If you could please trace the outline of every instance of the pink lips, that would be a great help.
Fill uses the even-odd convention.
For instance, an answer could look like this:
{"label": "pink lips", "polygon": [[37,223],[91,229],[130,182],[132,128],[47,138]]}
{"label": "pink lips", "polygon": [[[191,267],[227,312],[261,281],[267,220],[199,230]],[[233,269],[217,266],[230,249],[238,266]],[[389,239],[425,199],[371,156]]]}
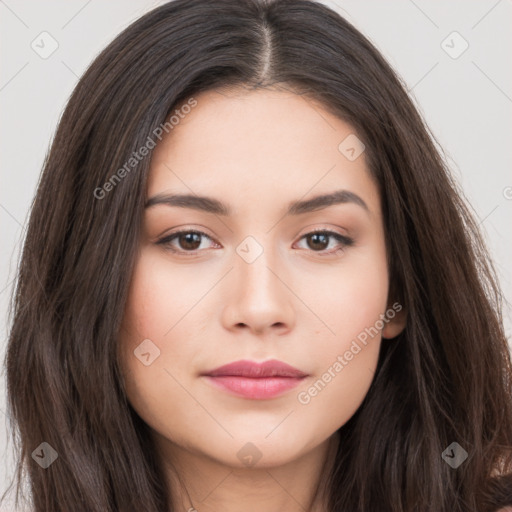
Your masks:
{"label": "pink lips", "polygon": [[220,367],[202,374],[214,385],[242,397],[253,399],[269,399],[282,394],[286,391],[295,387],[305,378],[307,374],[287,364],[277,360],[271,360],[260,363],[245,360],[241,360]]}

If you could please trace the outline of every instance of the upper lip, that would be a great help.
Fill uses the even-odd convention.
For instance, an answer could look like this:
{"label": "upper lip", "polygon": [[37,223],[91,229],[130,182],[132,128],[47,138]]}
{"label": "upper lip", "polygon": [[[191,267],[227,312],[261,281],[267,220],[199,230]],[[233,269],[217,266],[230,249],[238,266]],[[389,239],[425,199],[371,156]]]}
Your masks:
{"label": "upper lip", "polygon": [[281,361],[273,359],[260,363],[247,360],[241,360],[230,363],[204,373],[202,375],[214,377],[225,376],[237,376],[251,378],[280,377],[298,378],[307,376],[307,374]]}

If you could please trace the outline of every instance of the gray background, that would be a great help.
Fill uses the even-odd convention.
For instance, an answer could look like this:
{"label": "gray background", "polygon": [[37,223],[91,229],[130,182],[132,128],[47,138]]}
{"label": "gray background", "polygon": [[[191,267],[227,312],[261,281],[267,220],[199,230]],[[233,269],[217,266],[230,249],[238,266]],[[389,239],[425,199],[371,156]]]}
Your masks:
{"label": "gray background", "polygon": [[[325,2],[339,12],[371,39],[402,77],[414,100],[440,144],[455,176],[479,220],[494,259],[504,293],[509,302],[512,298],[512,228],[512,176],[510,171],[512,158],[512,68],[511,64],[512,32],[511,28],[512,0],[449,1],[403,0],[338,0]],[[161,3],[144,0],[121,1],[77,0],[38,2],[34,0],[0,0],[0,106],[3,120],[0,126],[1,165],[0,212],[1,237],[0,252],[0,308],[2,315],[2,337],[0,341],[0,356],[3,361],[8,324],[7,308],[27,216],[42,164],[61,112],[80,75],[100,50],[124,28],[141,15]],[[3,368],[0,377],[0,462],[0,489],[2,493],[12,472],[12,447],[7,442],[5,407],[5,372]],[[46,30],[58,44],[57,50],[45,60],[30,45],[42,45],[40,33]],[[506,305],[505,324],[510,341],[512,310]],[[456,56],[465,46],[464,40],[470,45],[461,55]],[[45,49],[50,48],[50,39],[44,41]],[[464,39],[451,35],[455,30]]]}

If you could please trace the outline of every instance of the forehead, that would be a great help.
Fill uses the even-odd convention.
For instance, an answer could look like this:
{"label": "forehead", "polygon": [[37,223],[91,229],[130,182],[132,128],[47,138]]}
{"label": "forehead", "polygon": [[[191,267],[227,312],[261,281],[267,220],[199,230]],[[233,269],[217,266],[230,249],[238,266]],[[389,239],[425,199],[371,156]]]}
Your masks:
{"label": "forehead", "polygon": [[196,105],[179,116],[179,120],[154,150],[148,183],[148,196],[169,192],[206,195],[220,197],[232,203],[242,199],[270,202],[272,198],[280,202],[342,188],[364,196],[371,209],[378,209],[378,199],[375,185],[367,169],[364,152],[358,158],[350,160],[340,151],[339,144],[356,134],[351,125],[332,114],[312,99],[289,91],[263,89],[255,91],[236,89],[207,91],[195,96]]}

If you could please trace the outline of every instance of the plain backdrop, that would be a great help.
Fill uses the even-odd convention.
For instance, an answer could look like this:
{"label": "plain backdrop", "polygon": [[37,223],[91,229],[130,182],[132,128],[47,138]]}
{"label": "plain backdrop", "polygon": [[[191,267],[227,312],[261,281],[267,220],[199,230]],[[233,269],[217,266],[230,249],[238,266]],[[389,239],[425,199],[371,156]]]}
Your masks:
{"label": "plain backdrop", "polygon": [[[512,173],[512,61],[512,0],[454,0],[439,2],[432,0],[338,0],[325,2],[349,20],[375,44],[404,80],[415,102],[443,149],[456,180],[460,183],[478,219],[492,253],[502,288],[508,301],[512,301]],[[57,0],[41,2],[34,0],[0,0],[0,109],[2,120],[0,127],[1,167],[0,212],[1,237],[0,252],[0,307],[2,315],[2,337],[0,341],[0,358],[4,357],[8,328],[7,311],[25,225],[44,157],[49,147],[56,125],[69,96],[87,65],[119,32],[144,13],[162,3],[145,0]],[[13,471],[12,446],[7,444],[7,419],[5,409],[5,371],[3,367],[0,377],[0,493],[5,489]],[[510,341],[511,309],[507,306],[505,312],[505,324]],[[43,54],[55,48],[50,56]]]}

